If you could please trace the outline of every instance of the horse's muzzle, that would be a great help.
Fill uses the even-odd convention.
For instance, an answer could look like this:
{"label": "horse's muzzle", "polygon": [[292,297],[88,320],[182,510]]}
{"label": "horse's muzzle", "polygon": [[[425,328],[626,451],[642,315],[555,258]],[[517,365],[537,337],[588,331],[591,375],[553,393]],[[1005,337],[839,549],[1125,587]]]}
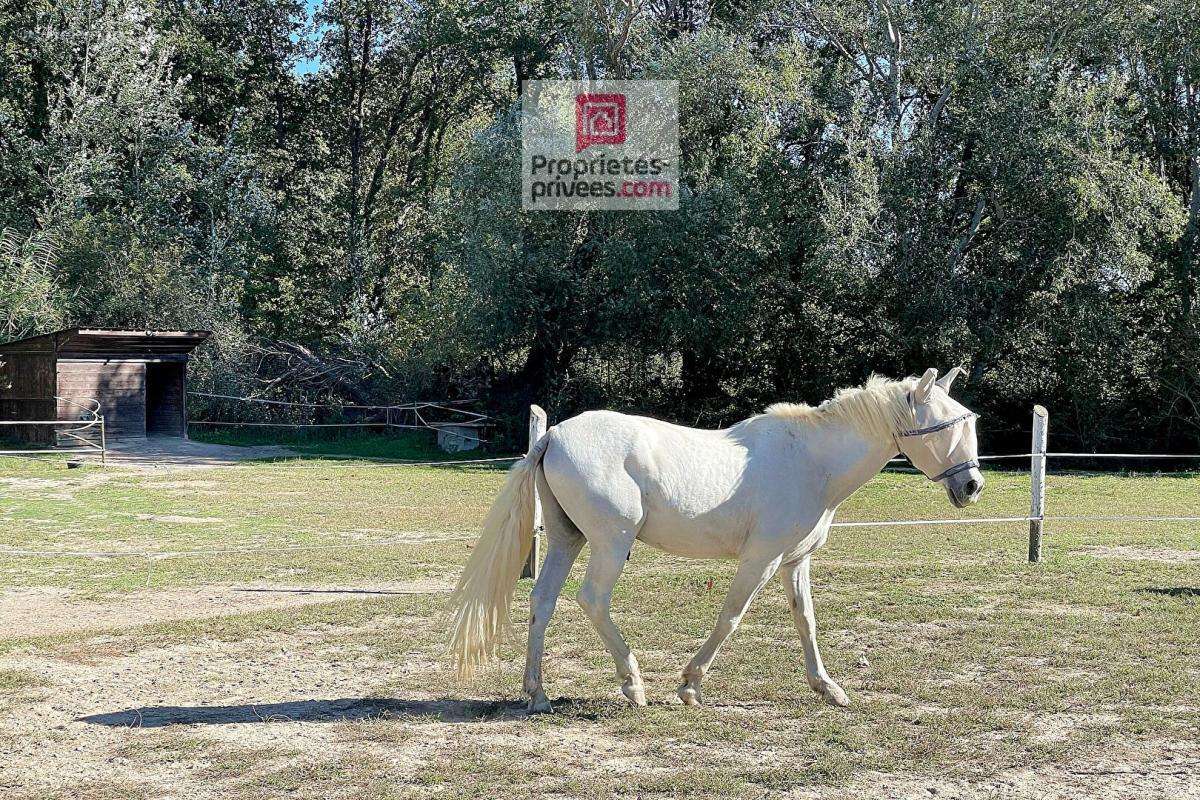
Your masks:
{"label": "horse's muzzle", "polygon": [[944,480],[948,496],[955,507],[963,508],[978,501],[986,484],[985,479],[976,467],[951,475]]}

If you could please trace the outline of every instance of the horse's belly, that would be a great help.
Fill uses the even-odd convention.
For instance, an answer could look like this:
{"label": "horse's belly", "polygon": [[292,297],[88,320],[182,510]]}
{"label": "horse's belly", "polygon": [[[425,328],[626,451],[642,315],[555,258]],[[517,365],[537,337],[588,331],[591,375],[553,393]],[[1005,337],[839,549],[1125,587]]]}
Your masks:
{"label": "horse's belly", "polygon": [[701,520],[659,513],[649,515],[639,532],[638,539],[656,548],[675,555],[693,558],[736,558],[744,538],[727,525],[714,525]]}

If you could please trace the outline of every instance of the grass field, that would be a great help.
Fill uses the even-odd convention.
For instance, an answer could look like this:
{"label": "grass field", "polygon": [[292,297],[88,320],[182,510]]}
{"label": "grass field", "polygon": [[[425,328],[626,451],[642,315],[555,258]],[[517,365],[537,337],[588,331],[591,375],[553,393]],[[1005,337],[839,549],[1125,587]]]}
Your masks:
{"label": "grass field", "polygon": [[[457,684],[442,658],[441,609],[503,472],[473,467],[398,467],[310,460],[167,472],[67,469],[60,462],[0,460],[0,549],[166,552],[239,548],[326,548],[266,554],[216,552],[163,559],[0,557],[0,796],[16,798],[509,797],[925,797],[1177,797],[1200,792],[1200,527],[1178,523],[1047,523],[1047,562],[1025,564],[1022,525],[839,529],[813,561],[819,639],[831,674],[852,696],[848,711],[822,705],[807,687],[787,604],[777,583],[765,589],[705,681],[706,708],[686,709],[673,696],[679,671],[709,631],[734,565],[684,561],[637,546],[614,598],[614,617],[639,656],[651,706],[632,710],[621,701],[611,660],[571,598],[587,554],[582,557],[550,629],[546,675],[555,715],[526,718],[518,705],[523,635],[506,647],[504,661],[469,684]],[[1200,514],[1200,476],[1065,476],[1049,478],[1049,514]],[[1028,505],[1028,476],[994,471],[984,501],[965,512],[953,511],[940,488],[911,475],[883,474],[844,505],[840,520],[1023,515]],[[514,616],[526,619],[529,581],[521,582]]]}

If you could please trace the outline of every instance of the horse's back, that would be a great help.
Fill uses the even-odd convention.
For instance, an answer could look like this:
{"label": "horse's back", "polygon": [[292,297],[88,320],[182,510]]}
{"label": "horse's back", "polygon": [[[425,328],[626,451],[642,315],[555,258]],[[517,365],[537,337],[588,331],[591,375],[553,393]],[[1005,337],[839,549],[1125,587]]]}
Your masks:
{"label": "horse's back", "polygon": [[564,458],[584,480],[602,480],[605,476],[618,471],[628,474],[645,490],[658,482],[676,483],[681,478],[715,478],[719,475],[735,481],[745,463],[745,449],[728,437],[727,432],[690,428],[647,417],[630,415],[609,411],[587,411],[552,428],[552,450],[561,462]]}
{"label": "horse's back", "polygon": [[556,425],[543,464],[547,482],[563,507],[587,536],[589,526],[602,527],[617,519],[634,528],[642,540],[670,552],[701,557],[735,556],[745,532],[746,505],[735,496],[746,465],[746,449],[727,432],[692,429],[650,418],[593,410]]}

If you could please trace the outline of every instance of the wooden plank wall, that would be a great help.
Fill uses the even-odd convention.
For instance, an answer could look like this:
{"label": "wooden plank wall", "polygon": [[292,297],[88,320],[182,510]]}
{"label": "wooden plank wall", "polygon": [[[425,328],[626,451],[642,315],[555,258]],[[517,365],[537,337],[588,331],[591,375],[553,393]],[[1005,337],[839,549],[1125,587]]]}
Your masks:
{"label": "wooden plank wall", "polygon": [[[105,416],[108,437],[113,438],[146,435],[146,364],[140,361],[115,360],[99,361],[81,361],[60,359],[58,363],[57,394],[63,397],[97,399],[102,405],[101,413]],[[59,419],[78,419],[82,411],[61,401],[58,408]]]}
{"label": "wooden plank wall", "polygon": [[[0,369],[0,420],[55,420],[55,360],[53,354],[33,352],[0,352],[0,361],[3,365]],[[25,443],[50,444],[53,438],[53,427],[29,426],[0,426],[0,438]]]}
{"label": "wooden plank wall", "polygon": [[181,436],[186,435],[185,416],[186,400],[184,384],[186,365],[182,363],[151,363],[146,365],[147,432],[154,434]]}

